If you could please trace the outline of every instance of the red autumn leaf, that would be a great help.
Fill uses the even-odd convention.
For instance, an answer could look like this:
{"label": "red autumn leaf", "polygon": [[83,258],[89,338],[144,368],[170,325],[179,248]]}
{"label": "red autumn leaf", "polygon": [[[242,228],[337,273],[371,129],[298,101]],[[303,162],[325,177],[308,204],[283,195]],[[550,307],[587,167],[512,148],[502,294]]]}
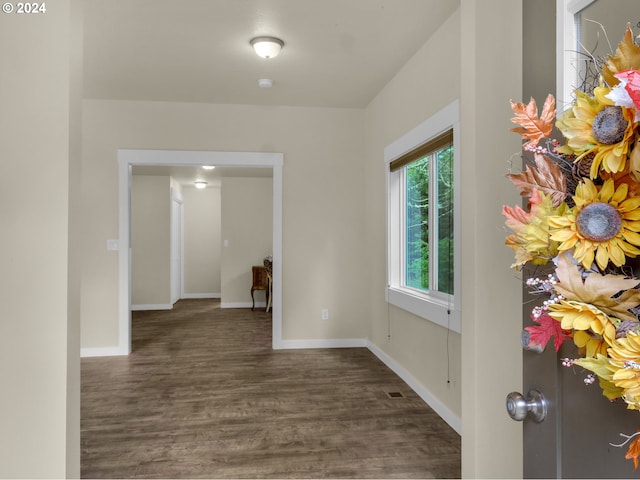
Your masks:
{"label": "red autumn leaf", "polygon": [[546,314],[544,314],[537,318],[531,318],[540,325],[529,326],[524,328],[529,332],[531,342],[545,347],[551,338],[554,337],[554,346],[557,352],[564,341],[570,339],[561,326],[560,322]]}
{"label": "red autumn leaf", "polygon": [[640,455],[640,436],[638,436],[630,443],[629,447],[625,456],[626,459],[632,459],[634,464],[634,472],[638,467],[638,458]]}
{"label": "red autumn leaf", "polygon": [[628,70],[626,71],[617,73],[615,76],[620,79],[625,79],[626,81],[625,89],[629,95],[633,102],[637,110],[640,110],[640,72],[633,70]]}
{"label": "red autumn leaf", "polygon": [[548,137],[551,133],[553,128],[553,122],[555,115],[555,99],[553,95],[549,94],[543,106],[543,109],[539,118],[536,101],[531,97],[529,104],[517,103],[510,99],[510,103],[515,116],[511,119],[513,123],[519,124],[521,128],[511,128],[512,131],[520,134],[522,138],[528,140],[524,145],[535,147],[541,139]]}

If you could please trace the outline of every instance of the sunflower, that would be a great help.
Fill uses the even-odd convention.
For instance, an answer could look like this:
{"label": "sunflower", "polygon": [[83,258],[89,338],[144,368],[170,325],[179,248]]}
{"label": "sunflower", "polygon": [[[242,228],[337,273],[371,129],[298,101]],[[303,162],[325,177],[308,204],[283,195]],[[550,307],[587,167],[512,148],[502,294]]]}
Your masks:
{"label": "sunflower", "polygon": [[611,173],[621,172],[625,169],[629,153],[635,139],[634,128],[635,110],[613,105],[612,101],[605,96],[610,90],[604,87],[599,87],[594,90],[594,98],[583,92],[576,91],[576,100],[572,108],[568,110],[556,121],[556,125],[567,140],[566,144],[558,149],[559,153],[577,156],[576,161],[593,153],[593,160],[589,174],[592,179],[596,178],[601,168],[605,171]]}
{"label": "sunflower", "polygon": [[558,248],[560,252],[574,249],[573,256],[587,269],[592,268],[594,257],[600,269],[604,270],[610,259],[618,268],[625,263],[625,256],[633,258],[640,254],[640,225],[640,197],[629,197],[628,183],[621,183],[616,189],[613,178],[606,180],[603,185],[598,187],[590,180],[585,178],[577,187],[573,199],[576,205],[564,215],[552,216],[548,219],[551,239],[560,242]]}
{"label": "sunflower", "polygon": [[616,326],[620,321],[614,317],[611,317],[593,305],[581,302],[562,300],[558,303],[550,304],[548,315],[560,322],[563,330],[573,330],[573,339],[576,346],[585,351],[585,355],[589,357],[595,357],[599,354],[605,355],[610,344],[616,339]]}
{"label": "sunflower", "polygon": [[608,352],[611,365],[616,368],[611,380],[617,387],[624,389],[625,392],[623,396],[628,405],[628,408],[640,410],[640,335],[633,333],[629,333],[624,337],[619,339],[614,342]]}

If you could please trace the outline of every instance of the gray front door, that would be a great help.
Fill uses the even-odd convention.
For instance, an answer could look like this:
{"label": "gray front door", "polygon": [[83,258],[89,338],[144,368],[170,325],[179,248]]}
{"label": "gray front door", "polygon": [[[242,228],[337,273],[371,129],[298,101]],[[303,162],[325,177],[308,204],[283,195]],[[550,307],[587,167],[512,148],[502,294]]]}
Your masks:
{"label": "gray front door", "polygon": [[[586,371],[576,366],[567,368],[562,365],[562,358],[577,358],[576,347],[568,340],[557,354],[551,341],[542,353],[523,349],[523,396],[531,390],[542,392],[547,402],[546,418],[540,423],[528,417],[523,421],[524,443],[524,461],[523,470],[525,478],[625,478],[640,477],[640,469],[634,472],[633,461],[625,459],[627,447],[617,448],[609,443],[623,443],[620,433],[631,434],[640,429],[640,412],[627,409],[623,402],[612,403],[603,396],[597,381],[589,386],[585,384]],[[555,30],[556,0],[523,0],[524,39],[523,99],[526,103],[531,96],[541,104],[547,94],[556,91],[555,59],[556,55]],[[601,11],[596,12],[595,5],[584,12],[583,16],[601,22],[602,8],[609,14],[624,17],[622,27],[606,32],[614,49],[622,34],[627,22],[637,23],[640,19],[636,0],[609,0],[597,0]],[[523,327],[532,325],[531,315],[532,307],[543,300],[528,295],[529,289],[524,286]],[[528,268],[523,271],[523,279],[545,276],[550,270]],[[601,34],[600,45],[607,45],[607,41]],[[564,106],[558,105],[559,112]],[[635,8],[628,8],[631,3]]]}
{"label": "gray front door", "polygon": [[[542,392],[547,402],[547,416],[540,424],[527,417],[523,423],[524,441],[524,461],[523,470],[525,478],[623,478],[640,477],[640,471],[634,472],[633,461],[624,459],[627,448],[612,447],[610,443],[620,444],[624,441],[620,433],[631,434],[640,428],[640,412],[628,410],[623,402],[612,403],[603,396],[597,382],[590,385],[585,384],[586,373],[579,367],[562,367],[562,358],[576,358],[576,347],[570,342],[566,342],[557,354],[551,343],[542,353],[523,349],[523,376],[524,396],[532,389]],[[530,310],[525,307],[523,327],[531,325]]]}

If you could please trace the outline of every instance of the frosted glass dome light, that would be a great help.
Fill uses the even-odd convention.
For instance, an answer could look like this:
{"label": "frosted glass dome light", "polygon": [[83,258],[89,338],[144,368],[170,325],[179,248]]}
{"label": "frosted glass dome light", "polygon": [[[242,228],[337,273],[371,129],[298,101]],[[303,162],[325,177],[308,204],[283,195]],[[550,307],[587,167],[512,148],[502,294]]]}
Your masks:
{"label": "frosted glass dome light", "polygon": [[278,38],[274,37],[265,36],[253,38],[250,42],[254,49],[257,54],[261,57],[266,59],[273,58],[277,56],[284,45],[284,42]]}

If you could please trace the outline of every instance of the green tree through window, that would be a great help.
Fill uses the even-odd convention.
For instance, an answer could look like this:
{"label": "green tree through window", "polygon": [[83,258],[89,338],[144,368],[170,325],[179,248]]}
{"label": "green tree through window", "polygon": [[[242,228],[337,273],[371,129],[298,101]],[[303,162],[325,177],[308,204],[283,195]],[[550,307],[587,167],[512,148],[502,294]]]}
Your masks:
{"label": "green tree through window", "polygon": [[[449,145],[409,164],[405,168],[406,193],[405,240],[405,284],[409,287],[427,291],[431,288],[442,293],[453,294],[453,147]],[[430,202],[430,175],[436,177],[431,193],[436,202]],[[436,260],[431,267],[436,271],[430,272],[430,254]],[[429,244],[432,238],[435,245]],[[430,286],[430,280],[436,284]],[[434,221],[429,222],[431,215]],[[430,233],[430,228],[435,230]]]}
{"label": "green tree through window", "polygon": [[429,165],[430,155],[414,162],[406,167],[406,277],[405,282],[407,286],[424,290],[429,289],[429,181]]}

